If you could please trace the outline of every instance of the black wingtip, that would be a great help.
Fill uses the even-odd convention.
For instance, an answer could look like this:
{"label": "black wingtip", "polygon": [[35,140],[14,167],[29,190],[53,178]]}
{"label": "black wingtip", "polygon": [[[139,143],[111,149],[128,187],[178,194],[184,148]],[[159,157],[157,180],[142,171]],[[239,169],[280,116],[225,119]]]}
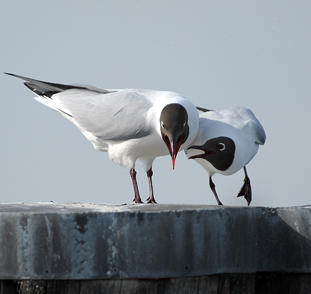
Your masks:
{"label": "black wingtip", "polygon": [[5,72],[4,73],[4,74],[12,76],[17,78],[24,79],[24,77],[16,74]]}
{"label": "black wingtip", "polygon": [[212,111],[214,110],[207,109],[202,107],[196,106],[196,107],[199,111],[206,112]]}

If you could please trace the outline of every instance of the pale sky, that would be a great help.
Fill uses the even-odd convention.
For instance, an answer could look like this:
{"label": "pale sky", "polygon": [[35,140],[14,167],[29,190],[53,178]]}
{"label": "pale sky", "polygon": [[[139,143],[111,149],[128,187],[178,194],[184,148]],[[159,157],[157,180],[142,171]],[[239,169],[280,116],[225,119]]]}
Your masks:
{"label": "pale sky", "polygon": [[[247,167],[253,190],[253,199],[251,206],[293,206],[311,204],[310,156],[311,140],[309,136],[311,127],[310,103],[311,87],[311,1],[88,1],[12,1],[0,2],[0,31],[1,107],[0,120],[2,129],[0,183],[0,201],[28,202],[41,201],[67,202],[132,203],[133,191],[129,171],[110,161],[107,154],[96,151],[75,126],[52,110],[35,101],[33,93],[24,86],[21,80],[2,74],[9,72],[51,82],[88,84],[103,88],[143,88],[178,92],[199,106],[211,109],[220,109],[232,106],[243,106],[251,109],[265,128],[267,140]],[[153,166],[155,196],[158,203],[217,204],[208,184],[208,175],[200,165],[190,160],[181,151],[177,158],[174,172],[169,156],[156,159]],[[215,175],[213,179],[221,201],[226,205],[245,206],[247,201],[235,198],[243,183],[244,175],[242,170],[232,176]],[[148,182],[144,171],[138,162],[137,167],[139,188],[143,201],[148,197]]]}

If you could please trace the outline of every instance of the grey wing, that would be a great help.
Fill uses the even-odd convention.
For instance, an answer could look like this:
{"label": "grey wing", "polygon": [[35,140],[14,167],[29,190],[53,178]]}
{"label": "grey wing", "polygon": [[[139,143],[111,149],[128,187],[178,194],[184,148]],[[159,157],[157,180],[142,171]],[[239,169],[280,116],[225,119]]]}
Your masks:
{"label": "grey wing", "polygon": [[147,93],[142,90],[107,90],[101,89],[91,86],[82,86],[68,85],[46,82],[33,79],[9,73],[6,74],[25,80],[25,85],[33,92],[38,95],[37,100],[47,106],[57,111],[79,127],[82,131],[86,131],[91,133],[95,136],[105,140],[124,140],[134,138],[139,138],[148,135],[151,131],[150,127],[146,119],[147,113],[152,104],[146,97]]}
{"label": "grey wing", "polygon": [[263,145],[265,144],[266,136],[265,132],[263,127],[257,118],[251,110],[246,108],[240,108],[243,113],[243,116],[247,119],[251,119],[255,134],[255,140],[257,144]]}
{"label": "grey wing", "polygon": [[250,109],[243,107],[233,107],[228,109],[233,115],[237,115],[241,117],[241,121],[244,123],[243,121],[245,121],[247,125],[250,124],[253,131],[255,137],[255,141],[257,144],[264,145],[266,139],[266,135],[263,127],[255,115]]}
{"label": "grey wing", "polygon": [[255,134],[255,142],[258,144],[263,145],[265,144],[266,136],[265,132],[263,127],[257,118],[254,114],[250,109],[246,109],[247,112],[249,117],[252,121],[253,122],[253,126]]}
{"label": "grey wing", "polygon": [[113,140],[117,141],[138,138],[148,135],[151,131],[150,125],[147,120],[147,114],[152,104],[142,93],[134,90],[124,90],[112,92],[106,94],[90,93],[90,91],[76,90],[70,90],[60,94],[55,97],[67,111],[71,114],[72,118],[80,129],[91,133],[95,136],[104,140]]}
{"label": "grey wing", "polygon": [[263,145],[265,144],[266,136],[264,129],[258,120],[257,119],[256,128],[256,139],[257,137],[256,143],[261,144],[259,145]]}

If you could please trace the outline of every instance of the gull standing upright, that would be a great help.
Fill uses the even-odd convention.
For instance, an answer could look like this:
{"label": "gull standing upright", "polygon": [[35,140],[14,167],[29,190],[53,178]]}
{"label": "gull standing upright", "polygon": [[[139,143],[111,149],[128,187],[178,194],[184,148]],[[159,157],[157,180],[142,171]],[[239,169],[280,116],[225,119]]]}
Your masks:
{"label": "gull standing upright", "polygon": [[133,202],[142,203],[136,179],[135,164],[138,158],[143,162],[149,182],[149,192],[148,203],[156,203],[154,196],[152,181],[152,163],[156,157],[170,155],[172,159],[173,170],[178,152],[188,147],[197,134],[199,122],[199,115],[195,106],[188,100],[174,92],[139,89],[123,89],[105,90],[90,86],[82,86],[66,85],[41,81],[13,74],[7,73],[9,75],[25,80],[25,85],[37,95],[36,100],[56,111],[77,126],[84,135],[93,145],[95,149],[108,153],[110,159],[120,165],[129,168],[135,195]]}
{"label": "gull standing upright", "polygon": [[[245,174],[244,184],[238,194],[238,197],[243,195],[249,205],[252,199],[250,180],[247,174],[246,166],[256,154],[260,145],[264,145],[266,138],[265,131],[260,123],[251,110],[243,107],[234,107],[217,111],[208,110],[198,107],[199,110],[203,110],[205,112],[200,114],[199,127],[198,133],[191,145],[185,152],[189,159],[194,159],[205,168],[209,175],[209,181],[210,187],[219,205],[222,205],[215,189],[215,185],[212,180],[213,174],[218,173],[224,175],[230,175],[235,173],[243,167]],[[196,150],[204,151],[198,155]]]}

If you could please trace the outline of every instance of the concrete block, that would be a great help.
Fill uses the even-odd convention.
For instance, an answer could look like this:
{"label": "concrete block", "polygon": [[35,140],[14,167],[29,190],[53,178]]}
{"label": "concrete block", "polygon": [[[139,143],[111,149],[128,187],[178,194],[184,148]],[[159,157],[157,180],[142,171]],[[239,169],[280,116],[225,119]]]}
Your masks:
{"label": "concrete block", "polygon": [[154,205],[150,204],[136,205],[114,205],[71,203],[0,203],[0,279],[107,279],[111,278],[132,279],[153,279],[186,277],[230,273],[280,272],[311,273],[311,206],[282,208],[191,205]]}

